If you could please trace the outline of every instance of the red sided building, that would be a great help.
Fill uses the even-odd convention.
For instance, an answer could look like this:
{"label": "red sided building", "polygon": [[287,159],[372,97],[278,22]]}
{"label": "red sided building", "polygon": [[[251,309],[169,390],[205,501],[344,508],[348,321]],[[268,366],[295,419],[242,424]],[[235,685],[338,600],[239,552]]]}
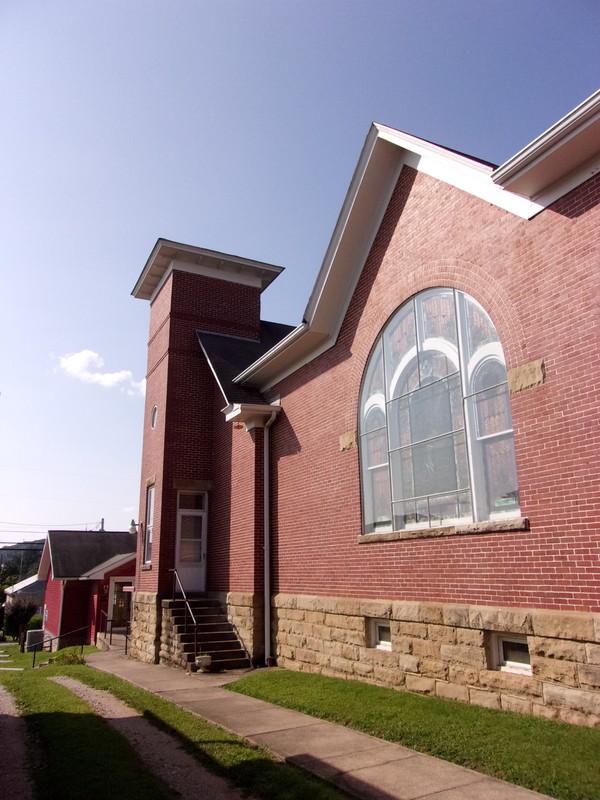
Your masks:
{"label": "red sided building", "polygon": [[46,581],[44,600],[44,640],[50,641],[53,651],[73,644],[93,644],[99,632],[121,629],[126,630],[131,614],[131,599],[135,568],[136,536],[129,533],[100,531],[57,531],[48,531],[38,571],[38,579]]}

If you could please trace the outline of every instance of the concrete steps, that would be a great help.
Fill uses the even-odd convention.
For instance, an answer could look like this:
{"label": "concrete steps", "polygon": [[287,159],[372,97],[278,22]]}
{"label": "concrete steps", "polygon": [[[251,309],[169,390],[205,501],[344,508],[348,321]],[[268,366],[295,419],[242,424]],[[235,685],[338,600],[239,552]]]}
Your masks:
{"label": "concrete steps", "polygon": [[195,642],[197,642],[197,654],[211,656],[211,671],[217,671],[251,668],[252,664],[246,652],[226,614],[217,601],[210,598],[198,597],[189,599],[189,603],[197,623],[196,634],[184,601],[180,599],[162,601],[163,615],[167,617],[166,634],[163,626],[163,637],[161,641],[161,663],[175,663],[188,669],[195,665]]}

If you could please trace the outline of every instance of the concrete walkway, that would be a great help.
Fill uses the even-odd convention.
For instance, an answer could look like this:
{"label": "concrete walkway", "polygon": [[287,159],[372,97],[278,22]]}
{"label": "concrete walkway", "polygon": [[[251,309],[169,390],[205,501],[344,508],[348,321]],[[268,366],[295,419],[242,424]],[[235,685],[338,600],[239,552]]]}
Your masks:
{"label": "concrete walkway", "polygon": [[201,717],[266,749],[280,759],[297,765],[364,800],[503,800],[539,800],[545,796],[379,739],[293,711],[225,690],[223,686],[242,677],[245,673],[191,674],[167,666],[146,664],[127,658],[116,649],[87,655],[86,663],[99,670],[111,673],[169,700]]}

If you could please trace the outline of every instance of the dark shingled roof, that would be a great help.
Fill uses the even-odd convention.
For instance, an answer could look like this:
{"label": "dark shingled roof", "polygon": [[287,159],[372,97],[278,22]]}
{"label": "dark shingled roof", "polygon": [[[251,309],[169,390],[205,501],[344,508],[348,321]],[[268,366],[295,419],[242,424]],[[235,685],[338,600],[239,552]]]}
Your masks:
{"label": "dark shingled roof", "polygon": [[246,339],[201,331],[197,332],[199,342],[217,380],[227,404],[241,403],[266,404],[264,397],[256,388],[233,383],[234,378],[289,334],[294,328],[285,324],[261,321],[260,334],[260,341]]}
{"label": "dark shingled roof", "polygon": [[129,554],[134,555],[136,551],[136,535],[127,532],[67,531],[48,531],[48,543],[52,566],[53,577],[59,579],[76,578],[92,570],[115,556]]}

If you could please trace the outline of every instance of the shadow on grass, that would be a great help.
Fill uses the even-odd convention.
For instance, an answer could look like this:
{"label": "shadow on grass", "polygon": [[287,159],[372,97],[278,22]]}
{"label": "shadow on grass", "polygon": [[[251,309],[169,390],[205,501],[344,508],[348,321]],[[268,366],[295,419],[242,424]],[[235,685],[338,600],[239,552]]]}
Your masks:
{"label": "shadow on grass", "polygon": [[[143,741],[142,730],[148,723],[169,735],[202,766],[212,773],[225,778],[234,786],[264,800],[338,800],[349,797],[344,792],[295,766],[276,761],[263,750],[160,697],[140,689],[114,676],[81,666],[50,667],[38,673],[32,671],[24,674],[9,687],[20,699],[23,716],[34,739],[33,743],[41,761],[34,765],[39,797],[45,800],[78,800],[89,792],[100,792],[104,798],[126,798],[130,800],[171,800],[177,793],[153,777],[133,748],[122,735],[66,688],[45,679],[60,675],[75,678],[95,688],[107,691],[130,706],[135,711],[115,724],[117,728],[127,727],[135,736],[136,742]],[[203,795],[200,784],[198,797]]]}
{"label": "shadow on grass", "polygon": [[[235,786],[265,800],[304,800],[309,797],[313,800],[342,800],[350,796],[344,791],[290,763],[279,762],[267,756],[264,751],[242,739],[202,720],[184,709],[178,709],[179,713],[189,716],[190,732],[188,736],[147,708],[143,713],[143,717],[154,726],[180,742],[183,748],[211,772],[225,778]],[[379,793],[380,800],[386,800],[387,795]],[[200,731],[202,735],[193,735]],[[211,755],[218,752],[220,756]]]}
{"label": "shadow on grass", "polygon": [[165,783],[150,773],[131,745],[101,718],[91,713],[67,713],[54,711],[49,713],[25,713],[24,715],[33,748],[31,755],[34,783],[37,796],[46,800],[79,800],[89,793],[107,798],[117,798],[126,797],[130,800],[172,800],[173,792]]}

